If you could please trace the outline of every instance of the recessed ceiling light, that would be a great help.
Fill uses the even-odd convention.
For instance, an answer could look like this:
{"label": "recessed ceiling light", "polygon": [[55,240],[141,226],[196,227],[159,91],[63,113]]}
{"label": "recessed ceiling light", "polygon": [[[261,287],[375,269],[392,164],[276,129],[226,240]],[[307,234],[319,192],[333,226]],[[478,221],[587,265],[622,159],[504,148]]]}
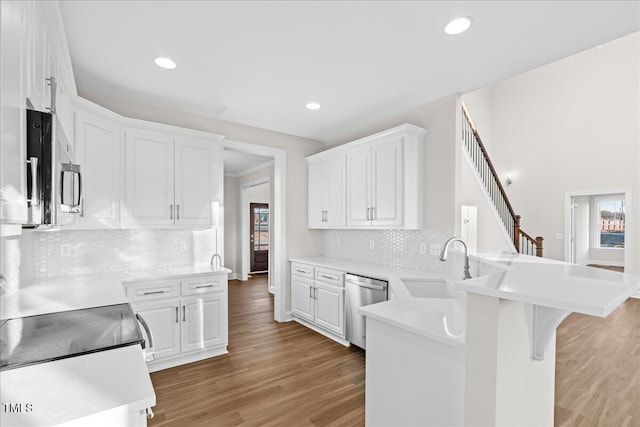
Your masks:
{"label": "recessed ceiling light", "polygon": [[162,68],[168,69],[172,69],[176,68],[176,63],[172,60],[170,58],[162,57],[156,57],[154,61],[156,65]]}
{"label": "recessed ceiling light", "polygon": [[460,17],[452,20],[446,25],[444,30],[446,34],[453,35],[459,34],[467,30],[471,25],[472,21],[470,17]]}
{"label": "recessed ceiling light", "polygon": [[306,107],[307,109],[312,110],[316,110],[320,108],[320,104],[319,104],[315,102],[311,102],[306,105]]}

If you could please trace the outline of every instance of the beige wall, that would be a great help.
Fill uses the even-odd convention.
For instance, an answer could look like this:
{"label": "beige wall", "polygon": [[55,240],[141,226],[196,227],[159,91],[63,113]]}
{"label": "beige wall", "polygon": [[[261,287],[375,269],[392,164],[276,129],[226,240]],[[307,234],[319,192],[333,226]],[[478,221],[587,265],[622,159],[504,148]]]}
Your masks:
{"label": "beige wall", "polygon": [[[278,148],[286,150],[286,233],[285,237],[286,245],[285,259],[297,256],[316,255],[321,253],[321,234],[317,231],[307,229],[307,171],[305,157],[323,150],[324,146],[319,142],[299,137],[223,121],[209,117],[191,114],[167,108],[136,103],[119,99],[102,94],[83,93],[79,95],[121,115],[128,117],[224,135],[227,139]],[[289,268],[284,273],[284,293],[289,296]],[[288,310],[290,306],[288,299],[285,304]]]}
{"label": "beige wall", "polygon": [[427,129],[427,134],[425,138],[424,173],[424,228],[446,231],[452,234],[456,226],[456,214],[459,219],[459,214],[456,210],[456,182],[459,178],[459,170],[456,166],[456,159],[459,154],[459,148],[456,142],[456,112],[458,99],[458,95],[452,95],[431,103],[394,115],[382,120],[376,120],[350,135],[346,143],[405,123],[409,123]]}
{"label": "beige wall", "polygon": [[[488,129],[489,134],[480,134],[488,142],[488,150],[501,178],[510,172],[514,183],[506,189],[514,208],[523,218],[523,229],[531,235],[545,236],[545,256],[564,260],[564,239],[555,239],[556,233],[564,234],[565,206],[564,193],[629,188],[633,191],[629,216],[635,228],[629,234],[628,247],[631,262],[626,271],[640,275],[640,99],[640,33],[636,33],[496,84],[484,90],[484,95],[489,97],[490,115],[474,111],[471,104],[486,104],[486,99],[472,99],[468,104],[473,118],[480,129]],[[489,127],[482,125],[482,120],[490,120]]]}

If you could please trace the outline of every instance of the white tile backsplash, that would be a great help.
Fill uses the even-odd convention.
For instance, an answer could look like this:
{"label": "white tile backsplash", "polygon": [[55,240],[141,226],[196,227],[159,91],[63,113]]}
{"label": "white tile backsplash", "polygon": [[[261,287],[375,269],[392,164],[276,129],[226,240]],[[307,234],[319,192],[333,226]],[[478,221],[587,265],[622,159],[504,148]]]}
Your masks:
{"label": "white tile backsplash", "polygon": [[[81,230],[39,231],[25,230],[21,238],[21,273],[23,279],[60,275],[105,272],[125,272],[145,270],[162,270],[194,264],[194,247],[213,246],[204,244],[207,240],[215,238],[214,232],[168,229],[141,229],[137,230]],[[60,252],[63,244],[67,245],[69,252],[66,257]],[[181,251],[181,241],[184,245]]]}
{"label": "white tile backsplash", "polygon": [[[429,245],[433,243],[441,245],[453,234],[441,231],[426,230],[325,230],[323,236],[323,255],[328,257],[339,258],[386,265],[400,269],[413,269],[421,271],[443,272],[446,268],[445,263],[439,261],[438,256],[429,254]],[[426,243],[427,254],[420,254],[420,243]]]}

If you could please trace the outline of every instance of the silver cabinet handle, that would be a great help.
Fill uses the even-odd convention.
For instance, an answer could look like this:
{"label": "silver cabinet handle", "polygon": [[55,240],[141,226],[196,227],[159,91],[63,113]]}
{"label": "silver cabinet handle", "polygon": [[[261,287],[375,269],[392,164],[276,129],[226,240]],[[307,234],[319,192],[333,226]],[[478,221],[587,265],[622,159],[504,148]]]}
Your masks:
{"label": "silver cabinet handle", "polygon": [[319,276],[323,278],[329,279],[332,280],[338,280],[338,278],[331,276],[320,274]]}
{"label": "silver cabinet handle", "polygon": [[38,157],[30,157],[30,159],[25,162],[31,165],[31,197],[26,201],[31,203],[32,206],[37,206],[40,204],[40,200],[38,188],[37,174],[38,168]]}
{"label": "silver cabinet handle", "polygon": [[170,204],[170,219],[173,220],[173,204]]}
{"label": "silver cabinet handle", "polygon": [[317,300],[317,288],[313,288],[314,290],[313,295],[313,299],[316,300]]}
{"label": "silver cabinet handle", "polygon": [[203,288],[211,288],[215,286],[212,284],[208,284],[210,285],[203,285],[195,286],[196,289]]}
{"label": "silver cabinet handle", "polygon": [[180,218],[180,206],[178,203],[176,206],[176,220],[179,220]]}
{"label": "silver cabinet handle", "polygon": [[49,113],[55,114],[56,112],[56,99],[57,85],[56,78],[53,76],[50,77],[45,79],[50,87],[50,100],[51,104],[49,108],[47,109],[51,112]]}
{"label": "silver cabinet handle", "polygon": [[186,322],[186,307],[187,306],[183,305],[183,322]]}
{"label": "silver cabinet handle", "polygon": [[147,295],[162,294],[166,292],[164,291],[153,291],[151,292],[144,292],[143,295]]}
{"label": "silver cabinet handle", "polygon": [[179,323],[179,308],[177,305],[175,308],[175,323]]}
{"label": "silver cabinet handle", "polygon": [[376,220],[377,218],[377,207],[372,207],[372,220]]}
{"label": "silver cabinet handle", "polygon": [[296,269],[296,272],[304,274],[308,274],[307,271],[299,269]]}

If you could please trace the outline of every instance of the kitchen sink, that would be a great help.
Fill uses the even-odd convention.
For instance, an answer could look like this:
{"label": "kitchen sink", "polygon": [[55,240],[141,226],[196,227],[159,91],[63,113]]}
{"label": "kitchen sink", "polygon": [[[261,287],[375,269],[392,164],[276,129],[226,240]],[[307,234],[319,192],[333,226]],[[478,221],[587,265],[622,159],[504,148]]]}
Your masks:
{"label": "kitchen sink", "polygon": [[403,279],[402,281],[411,296],[418,298],[464,298],[464,293],[453,289],[444,279]]}

